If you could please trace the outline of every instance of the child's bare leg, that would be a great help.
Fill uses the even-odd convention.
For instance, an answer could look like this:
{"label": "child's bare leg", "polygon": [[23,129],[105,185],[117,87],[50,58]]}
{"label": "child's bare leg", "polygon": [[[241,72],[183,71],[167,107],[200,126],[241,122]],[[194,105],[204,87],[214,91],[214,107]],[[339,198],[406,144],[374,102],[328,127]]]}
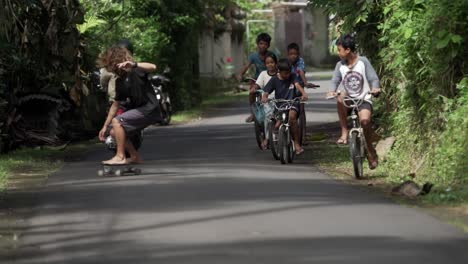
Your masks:
{"label": "child's bare leg", "polygon": [[112,159],[105,161],[103,161],[103,164],[116,165],[120,164],[124,164],[128,161],[126,161],[125,152],[126,138],[126,134],[124,129],[120,123],[120,121],[115,118],[112,121],[113,131],[116,141],[117,146],[117,150],[116,154]]}
{"label": "child's bare leg", "polygon": [[137,150],[135,148],[133,144],[130,140],[128,140],[126,141],[126,145],[125,147],[129,154],[130,154],[130,158],[128,159],[129,163],[139,164],[143,163],[141,156]]}
{"label": "child's bare leg", "polygon": [[256,86],[253,84],[251,84],[249,90],[249,106],[250,115],[246,120],[246,122],[253,122],[254,118],[254,115],[252,111],[252,106],[255,102],[255,98],[256,98],[255,94],[256,90]]}
{"label": "child's bare leg", "polygon": [[342,96],[338,96],[337,99],[337,107],[338,113],[341,129],[341,135],[337,143],[341,143],[345,144],[347,143],[348,133],[347,123],[348,109],[345,107]]}
{"label": "child's bare leg", "polygon": [[294,143],[297,155],[303,152],[304,151],[300,144],[299,143],[299,129],[297,120],[298,116],[298,114],[296,111],[292,110],[290,110],[289,113],[289,117],[290,123],[292,130],[294,139]]}
{"label": "child's bare leg", "polygon": [[281,125],[281,121],[279,120],[277,120],[275,125],[275,129],[279,129],[279,128]]}
{"label": "child's bare leg", "polygon": [[373,147],[371,138],[374,132],[372,128],[371,121],[371,111],[370,111],[366,109],[362,109],[359,113],[361,125],[363,128],[366,141],[366,143],[368,151],[368,158],[370,169],[374,169],[376,168],[378,164],[377,155],[374,147]]}

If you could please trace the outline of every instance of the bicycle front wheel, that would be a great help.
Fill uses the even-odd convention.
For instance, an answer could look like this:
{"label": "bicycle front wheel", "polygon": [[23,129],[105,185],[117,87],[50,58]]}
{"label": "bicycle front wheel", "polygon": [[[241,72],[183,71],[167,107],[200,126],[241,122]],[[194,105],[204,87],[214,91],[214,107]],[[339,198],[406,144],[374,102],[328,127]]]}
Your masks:
{"label": "bicycle front wheel", "polygon": [[298,119],[299,127],[299,139],[297,139],[299,144],[300,145],[304,145],[304,144],[306,140],[306,119],[305,108],[304,104],[301,104],[300,114]]}
{"label": "bicycle front wheel", "polygon": [[294,159],[295,155],[295,151],[290,127],[289,126],[286,130],[287,144],[287,161],[288,163],[292,163]]}
{"label": "bicycle front wheel", "polygon": [[275,160],[279,160],[280,159],[278,151],[279,149],[278,138],[278,134],[277,134],[274,132],[275,128],[275,123],[277,123],[273,120],[272,120],[268,123],[268,127],[269,145],[270,149]]}
{"label": "bicycle front wheel", "polygon": [[288,156],[288,138],[286,132],[286,128],[285,126],[281,126],[278,133],[278,143],[279,157],[282,164],[284,164],[287,162]]}
{"label": "bicycle front wheel", "polygon": [[350,153],[353,164],[353,168],[355,177],[360,179],[363,175],[363,158],[361,154],[361,147],[362,143],[358,133],[359,132],[355,131],[351,133],[349,140]]}
{"label": "bicycle front wheel", "polygon": [[255,134],[257,145],[260,149],[261,150],[263,150],[262,145],[262,143],[265,137],[264,134],[263,130],[264,130],[262,125],[255,119],[254,124]]}

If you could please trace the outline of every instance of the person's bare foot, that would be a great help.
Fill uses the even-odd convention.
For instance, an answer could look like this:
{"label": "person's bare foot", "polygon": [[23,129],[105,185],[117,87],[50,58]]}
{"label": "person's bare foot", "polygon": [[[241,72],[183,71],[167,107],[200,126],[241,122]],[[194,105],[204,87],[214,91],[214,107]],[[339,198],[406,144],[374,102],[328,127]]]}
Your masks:
{"label": "person's bare foot", "polygon": [[141,164],[143,163],[143,159],[142,161],[141,157],[131,157],[127,159],[128,163],[135,164]]}
{"label": "person's bare foot", "polygon": [[267,139],[265,139],[265,141],[264,139],[262,143],[261,146],[262,144],[262,149],[265,150],[269,149],[268,148],[268,143],[269,143]]}
{"label": "person's bare foot", "polygon": [[340,137],[336,142],[336,144],[341,145],[345,145],[349,142],[347,142],[347,138],[345,137]]}
{"label": "person's bare foot", "polygon": [[300,155],[305,151],[300,145],[296,145],[295,148],[295,153],[296,155]]}
{"label": "person's bare foot", "polygon": [[372,170],[376,169],[378,165],[378,157],[376,153],[375,152],[371,154],[370,152],[368,155],[369,169]]}
{"label": "person's bare foot", "polygon": [[102,161],[102,164],[107,165],[120,165],[127,164],[127,161],[125,157],[121,157],[116,155],[112,159],[104,161]]}
{"label": "person's bare foot", "polygon": [[246,123],[250,123],[254,121],[254,117],[255,116],[251,115],[247,117],[245,121]]}

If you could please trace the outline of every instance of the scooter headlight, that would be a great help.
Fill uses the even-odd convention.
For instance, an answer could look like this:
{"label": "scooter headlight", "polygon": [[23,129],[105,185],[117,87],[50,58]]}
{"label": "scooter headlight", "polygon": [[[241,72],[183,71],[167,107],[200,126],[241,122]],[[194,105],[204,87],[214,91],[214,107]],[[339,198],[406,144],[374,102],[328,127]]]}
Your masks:
{"label": "scooter headlight", "polygon": [[109,150],[110,149],[114,149],[116,148],[116,144],[115,140],[112,136],[108,136],[105,141],[105,143]]}
{"label": "scooter headlight", "polygon": [[159,94],[156,95],[156,96],[159,101],[161,99],[161,95]]}

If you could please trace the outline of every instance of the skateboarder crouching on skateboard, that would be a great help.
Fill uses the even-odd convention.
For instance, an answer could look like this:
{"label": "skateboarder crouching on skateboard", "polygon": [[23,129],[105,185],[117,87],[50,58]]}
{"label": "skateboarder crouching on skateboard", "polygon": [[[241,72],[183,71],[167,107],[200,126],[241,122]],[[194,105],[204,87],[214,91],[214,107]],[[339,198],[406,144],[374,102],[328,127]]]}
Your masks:
{"label": "skateboarder crouching on skateboard", "polygon": [[[116,89],[115,99],[111,106],[107,117],[102,128],[99,133],[99,140],[104,141],[109,127],[111,127],[110,134],[115,137],[117,148],[116,155],[109,160],[101,162],[106,165],[118,165],[132,163],[141,163],[142,159],[130,140],[127,140],[128,135],[138,132],[150,125],[160,121],[160,114],[159,105],[154,91],[149,83],[147,73],[152,72],[156,70],[156,65],[151,63],[134,61],[129,51],[123,47],[113,46],[102,54],[98,60],[98,65],[117,75],[115,83]],[[117,116],[119,104],[124,101],[127,102],[127,111]],[[130,157],[126,158],[126,151],[129,153]]]}

